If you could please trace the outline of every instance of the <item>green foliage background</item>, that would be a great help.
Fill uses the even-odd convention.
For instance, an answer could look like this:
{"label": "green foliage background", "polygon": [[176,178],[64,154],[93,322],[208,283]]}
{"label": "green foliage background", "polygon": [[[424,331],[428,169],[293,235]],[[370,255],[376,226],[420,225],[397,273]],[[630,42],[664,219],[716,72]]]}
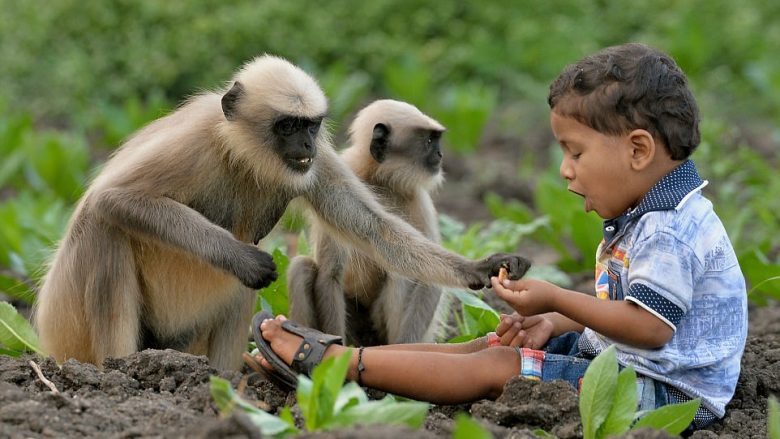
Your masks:
{"label": "green foliage background", "polygon": [[[601,47],[631,41],[645,42],[670,53],[688,74],[703,114],[703,144],[694,156],[702,174],[712,182],[707,190],[730,233],[757,303],[780,293],[780,270],[778,146],[780,142],[780,31],[780,2],[712,0],[639,2],[593,0],[469,2],[465,1],[379,0],[369,2],[292,0],[162,2],[155,0],[118,0],[110,2],[0,0],[0,245],[0,291],[19,300],[30,301],[30,286],[39,278],[51,248],[61,234],[73,206],[96,169],[127,134],[173,108],[181,99],[200,90],[221,87],[240,64],[264,52],[286,57],[318,77],[330,100],[332,125],[341,142],[347,121],[356,108],[379,96],[408,100],[449,126],[446,146],[468,156],[476,150],[487,124],[507,138],[518,139],[518,175],[533,183],[535,203],[527,205],[511,200],[487,200],[495,217],[527,223],[544,218],[545,229],[528,237],[555,248],[562,256],[556,269],[569,274],[590,270],[591,235],[582,224],[598,224],[594,216],[585,217],[558,179],[554,157],[529,157],[541,149],[524,146],[552,141],[540,127],[547,127],[546,87],[564,66]],[[466,249],[456,234],[447,243],[466,252],[482,252],[479,239]]]}

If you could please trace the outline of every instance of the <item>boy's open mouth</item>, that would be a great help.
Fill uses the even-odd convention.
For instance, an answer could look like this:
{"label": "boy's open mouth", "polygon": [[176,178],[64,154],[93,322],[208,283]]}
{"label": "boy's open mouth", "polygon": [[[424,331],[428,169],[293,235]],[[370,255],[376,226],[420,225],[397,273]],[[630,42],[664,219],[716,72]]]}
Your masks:
{"label": "boy's open mouth", "polygon": [[567,188],[568,191],[577,195],[581,197],[585,198],[585,195],[576,191],[573,190],[569,188]]}
{"label": "boy's open mouth", "polygon": [[588,199],[585,194],[580,193],[571,189],[568,189],[568,191],[581,197],[584,199],[584,208],[586,213],[591,211],[592,207]]}

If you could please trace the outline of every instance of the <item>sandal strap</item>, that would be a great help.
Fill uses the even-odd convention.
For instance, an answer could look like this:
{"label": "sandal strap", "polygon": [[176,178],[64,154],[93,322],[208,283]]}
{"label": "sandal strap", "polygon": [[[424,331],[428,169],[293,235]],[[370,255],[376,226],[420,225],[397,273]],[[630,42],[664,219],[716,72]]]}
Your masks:
{"label": "sandal strap", "polygon": [[302,337],[303,339],[294,355],[291,366],[296,372],[311,376],[311,372],[321,362],[327,347],[333,344],[342,344],[342,338],[337,336],[326,334],[311,328],[302,327],[288,320],[283,322],[282,327],[286,330]]}

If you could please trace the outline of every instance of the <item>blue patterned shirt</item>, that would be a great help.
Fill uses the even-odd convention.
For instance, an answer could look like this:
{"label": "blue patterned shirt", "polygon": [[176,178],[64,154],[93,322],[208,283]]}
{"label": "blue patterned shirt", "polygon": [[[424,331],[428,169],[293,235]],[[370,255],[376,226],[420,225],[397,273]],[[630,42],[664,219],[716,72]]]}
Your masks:
{"label": "blue patterned shirt", "polygon": [[602,299],[631,301],[659,318],[674,330],[673,338],[660,349],[643,349],[615,342],[586,327],[581,338],[580,350],[599,352],[612,344],[616,344],[618,361],[625,366],[630,365],[639,373],[666,383],[692,398],[701,397],[703,407],[719,417],[725,415],[725,406],[733,396],[740,371],[740,362],[747,336],[747,299],[745,281],[729,238],[710,201],[700,193],[707,182],[701,180],[692,161],[687,160],[655,184],[636,208],[617,218],[604,222],[604,240],[597,251],[596,294]]}

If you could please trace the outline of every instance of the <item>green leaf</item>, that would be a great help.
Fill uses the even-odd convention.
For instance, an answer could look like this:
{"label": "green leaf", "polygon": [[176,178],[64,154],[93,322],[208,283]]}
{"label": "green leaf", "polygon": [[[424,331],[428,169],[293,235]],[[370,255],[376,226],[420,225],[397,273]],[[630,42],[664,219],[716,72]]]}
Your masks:
{"label": "green leaf", "polygon": [[458,299],[462,303],[469,306],[494,314],[495,318],[499,319],[498,313],[489,305],[474,294],[463,290],[455,289],[448,289],[447,291]]}
{"label": "green leaf", "polygon": [[768,435],[769,439],[780,439],[780,404],[778,404],[777,398],[771,395],[768,400],[768,423],[767,427]]}
{"label": "green leaf", "polygon": [[636,373],[632,367],[628,366],[621,371],[618,375],[614,401],[611,409],[606,419],[597,432],[599,437],[608,437],[614,435],[618,435],[628,431],[633,421],[637,405],[637,392]]}
{"label": "green leaf", "polygon": [[238,409],[246,413],[252,422],[259,427],[264,436],[282,437],[291,434],[297,433],[298,431],[290,417],[283,418],[277,417],[259,409],[241,398],[233,389],[228,381],[216,376],[210,376],[210,392],[221,414],[226,416],[230,414],[233,410]]}
{"label": "green leaf", "polygon": [[352,406],[335,415],[324,428],[329,429],[360,424],[385,424],[406,425],[412,428],[419,428],[423,423],[430,407],[429,403],[413,401],[397,402],[391,397],[386,397],[379,401],[371,401],[361,404]]}
{"label": "green leaf", "polygon": [[480,424],[467,414],[463,413],[456,414],[454,426],[452,433],[452,439],[492,439],[494,436]]}
{"label": "green leaf", "polygon": [[334,414],[337,398],[344,383],[351,355],[351,349],[340,356],[327,358],[313,369],[311,380],[299,374],[299,382],[296,395],[305,421],[306,427],[309,431],[316,431],[328,423]]}
{"label": "green leaf", "polygon": [[316,412],[318,409],[318,403],[314,385],[311,379],[303,375],[298,375],[298,383],[296,389],[296,397],[301,413],[304,418],[306,428],[310,431],[312,431],[312,427],[316,422]]}
{"label": "green leaf", "polygon": [[348,349],[343,354],[336,357],[329,358],[327,364],[323,367],[324,362],[315,368],[312,374],[312,378],[316,387],[321,381],[324,392],[321,393],[327,396],[328,400],[323,400],[323,403],[327,402],[327,406],[328,416],[332,415],[336,407],[336,403],[343,387],[352,354],[352,349]]}
{"label": "green leaf", "polygon": [[7,157],[5,157],[0,165],[0,187],[4,187],[8,181],[18,173],[27,156],[21,151],[15,151]]}
{"label": "green leaf", "polygon": [[0,292],[12,298],[23,301],[31,305],[34,301],[36,296],[33,290],[28,285],[16,278],[10,277],[0,273]]}
{"label": "green leaf", "polygon": [[339,392],[336,401],[334,409],[335,414],[352,406],[368,402],[368,398],[364,391],[356,382],[352,381],[345,385]]}
{"label": "green leaf", "polygon": [[461,335],[473,338],[481,336],[494,330],[499,322],[499,314],[489,305],[474,294],[462,290],[454,289],[446,290],[456,297],[462,304],[463,313],[458,325]]}
{"label": "green leaf", "polygon": [[557,439],[557,436],[554,435],[542,429],[536,429],[532,432],[535,436],[547,439]]}
{"label": "green leaf", "polygon": [[649,412],[638,420],[631,429],[636,429],[644,427],[648,427],[660,430],[664,430],[671,434],[676,435],[685,430],[691,423],[702,401],[698,398],[687,402],[663,406]]}
{"label": "green leaf", "polygon": [[[276,280],[267,287],[258,291],[258,298],[255,311],[266,310],[270,312],[274,315],[289,315],[289,300],[288,296],[286,272],[289,264],[289,259],[280,248],[276,248],[272,253],[273,260],[276,265],[278,276]],[[267,309],[263,304],[267,304],[272,309]]]}
{"label": "green leaf", "polygon": [[586,371],[582,381],[580,396],[579,407],[583,428],[583,438],[588,439],[594,439],[599,428],[605,420],[610,412],[614,399],[618,373],[615,346],[611,345],[597,356],[591,363]]}
{"label": "green leaf", "polygon": [[7,349],[1,346],[0,347],[0,355],[4,355],[12,357],[19,357],[25,352]]}
{"label": "green leaf", "polygon": [[15,351],[33,351],[41,355],[45,355],[41,347],[36,333],[28,321],[21,315],[16,310],[9,302],[0,302],[0,344],[6,348]]}
{"label": "green leaf", "polygon": [[462,334],[447,340],[447,343],[461,343],[470,341],[475,339],[477,336],[473,334]]}
{"label": "green leaf", "polygon": [[294,427],[297,432],[297,428],[295,428],[295,421],[294,416],[290,407],[289,406],[285,406],[281,411],[279,414],[279,418],[286,422],[289,425]]}

